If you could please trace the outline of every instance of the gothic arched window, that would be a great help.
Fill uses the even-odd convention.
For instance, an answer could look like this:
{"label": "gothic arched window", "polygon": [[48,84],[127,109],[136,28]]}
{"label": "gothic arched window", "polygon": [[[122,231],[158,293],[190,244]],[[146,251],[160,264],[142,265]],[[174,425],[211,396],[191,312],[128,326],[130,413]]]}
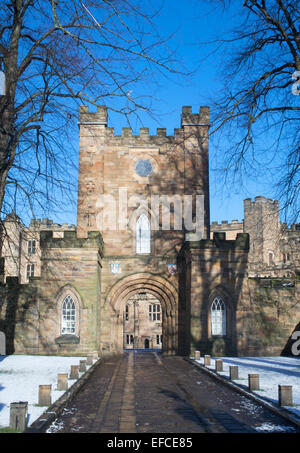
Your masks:
{"label": "gothic arched window", "polygon": [[62,304],[61,314],[62,318],[61,327],[61,333],[64,334],[75,334],[75,330],[76,324],[75,326],[76,318],[76,309],[74,301],[70,295],[67,295],[64,300]]}
{"label": "gothic arched window", "polygon": [[150,223],[147,216],[143,213],[138,219],[136,225],[136,253],[141,254],[150,254],[151,248],[151,232]]}
{"label": "gothic arched window", "polygon": [[211,331],[212,335],[226,336],[226,307],[224,302],[222,298],[220,297],[215,297],[215,298],[212,303],[211,308]]}

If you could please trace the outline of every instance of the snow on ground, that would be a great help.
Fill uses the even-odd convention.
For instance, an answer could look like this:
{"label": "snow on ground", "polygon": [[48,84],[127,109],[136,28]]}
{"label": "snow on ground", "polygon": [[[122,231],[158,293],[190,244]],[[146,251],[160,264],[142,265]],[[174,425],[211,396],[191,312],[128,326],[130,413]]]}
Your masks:
{"label": "snow on ground", "polygon": [[[278,401],[278,385],[292,385],[293,399],[293,407],[284,407],[300,418],[300,358],[280,357],[217,357],[223,361],[223,372],[217,373],[229,379],[229,365],[237,365],[239,368],[239,379],[234,381],[248,390],[248,374],[259,374],[259,378],[260,390],[255,391],[254,393],[272,403],[277,405]],[[215,371],[215,359],[211,358],[211,365],[206,367]],[[204,358],[201,357],[199,363],[204,364]]]}
{"label": "snow on ground", "polygon": [[[30,425],[48,408],[38,406],[38,399],[39,385],[45,385],[52,384],[52,403],[62,396],[64,392],[57,390],[57,375],[60,373],[70,373],[71,365],[79,365],[79,360],[83,360],[83,357],[40,356],[20,355],[11,355],[7,356],[0,356],[0,428],[9,426],[10,402],[28,401],[28,425]],[[68,380],[69,387],[76,381]],[[83,375],[80,372],[79,376]]]}

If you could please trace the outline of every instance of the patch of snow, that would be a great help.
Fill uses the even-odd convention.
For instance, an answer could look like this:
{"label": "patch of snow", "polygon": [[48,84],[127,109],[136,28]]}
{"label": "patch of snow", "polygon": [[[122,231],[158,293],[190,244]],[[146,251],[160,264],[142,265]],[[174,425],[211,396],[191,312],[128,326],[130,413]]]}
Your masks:
{"label": "patch of snow", "polygon": [[56,420],[55,419],[46,431],[46,433],[55,433],[59,431],[64,427],[63,422],[59,422]]}
{"label": "patch of snow", "polygon": [[[69,373],[71,365],[79,365],[79,361],[84,357],[41,356],[19,355],[0,356],[0,427],[5,427],[9,426],[10,402],[28,401],[28,427],[48,408],[38,406],[38,399],[39,385],[52,384],[52,389],[51,395],[53,403],[63,395],[64,391],[57,390],[57,375],[60,373]],[[69,388],[76,380],[69,380]],[[79,376],[84,374],[80,372]]]}
{"label": "patch of snow", "polygon": [[295,428],[294,428],[290,426],[279,425],[275,425],[271,423],[263,423],[263,424],[257,427],[255,427],[255,430],[259,432],[295,432]]}
{"label": "patch of snow", "polygon": [[250,401],[247,399],[243,397],[242,399],[241,406],[245,408],[249,412],[254,415],[260,413],[262,409],[261,408],[261,407],[254,404]]}
{"label": "patch of snow", "polygon": [[[284,407],[300,419],[300,357],[217,357],[223,361],[224,372],[217,373],[229,379],[229,366],[236,365],[239,367],[239,379],[232,381],[247,388],[248,384],[248,374],[259,374],[259,380],[260,390],[255,390],[254,393],[263,398],[269,400],[270,404],[278,404],[278,385],[291,385],[293,396],[293,407]],[[211,365],[206,368],[215,370],[215,359],[211,358]],[[201,357],[198,363],[204,364],[204,358]]]}

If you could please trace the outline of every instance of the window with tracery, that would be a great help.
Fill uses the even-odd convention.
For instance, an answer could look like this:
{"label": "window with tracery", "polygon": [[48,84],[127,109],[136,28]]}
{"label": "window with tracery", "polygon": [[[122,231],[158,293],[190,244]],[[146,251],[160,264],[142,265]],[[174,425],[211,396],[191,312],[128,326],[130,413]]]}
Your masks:
{"label": "window with tracery", "polygon": [[215,297],[215,298],[212,303],[211,308],[211,331],[212,335],[226,336],[226,307],[224,302],[222,298],[220,297]]}
{"label": "window with tracery", "polygon": [[76,318],[76,309],[74,301],[70,295],[67,295],[64,300],[62,304],[62,309],[61,316],[62,314],[61,333],[64,334],[75,334],[75,330],[76,324],[75,326]]}
{"label": "window with tracery", "polygon": [[151,248],[151,232],[150,223],[148,217],[144,214],[142,214],[138,219],[136,225],[136,253],[141,254],[150,254]]}

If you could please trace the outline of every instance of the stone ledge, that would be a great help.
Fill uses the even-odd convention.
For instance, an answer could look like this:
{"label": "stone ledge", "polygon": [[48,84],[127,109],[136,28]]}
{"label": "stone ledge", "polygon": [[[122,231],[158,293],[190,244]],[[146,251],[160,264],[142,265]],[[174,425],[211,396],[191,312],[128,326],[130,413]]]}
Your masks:
{"label": "stone ledge", "polygon": [[246,390],[239,385],[228,380],[224,377],[220,375],[216,372],[202,365],[187,357],[183,358],[194,366],[199,368],[208,374],[213,378],[217,380],[225,385],[230,388],[254,401],[277,415],[282,417],[299,428],[300,426],[300,420],[293,416],[293,414],[286,409],[274,406],[271,402],[264,400],[263,397],[256,395],[251,392]]}
{"label": "stone ledge", "polygon": [[79,337],[75,335],[61,335],[55,339],[55,343],[60,345],[69,344],[79,344],[80,342],[80,337]]}
{"label": "stone ledge", "polygon": [[77,236],[77,231],[64,231],[64,237],[58,238],[53,237],[53,231],[42,230],[40,233],[40,245],[41,249],[50,248],[48,249],[55,248],[95,248],[100,249],[102,255],[104,246],[104,245],[101,233],[98,231],[89,231],[86,238],[81,238]]}
{"label": "stone ledge", "polygon": [[101,358],[99,358],[70,388],[56,401],[52,405],[46,409],[46,411],[25,430],[24,433],[45,433],[51,424],[62,412],[67,403],[71,402],[76,395],[90,377],[97,367],[101,362]]}

